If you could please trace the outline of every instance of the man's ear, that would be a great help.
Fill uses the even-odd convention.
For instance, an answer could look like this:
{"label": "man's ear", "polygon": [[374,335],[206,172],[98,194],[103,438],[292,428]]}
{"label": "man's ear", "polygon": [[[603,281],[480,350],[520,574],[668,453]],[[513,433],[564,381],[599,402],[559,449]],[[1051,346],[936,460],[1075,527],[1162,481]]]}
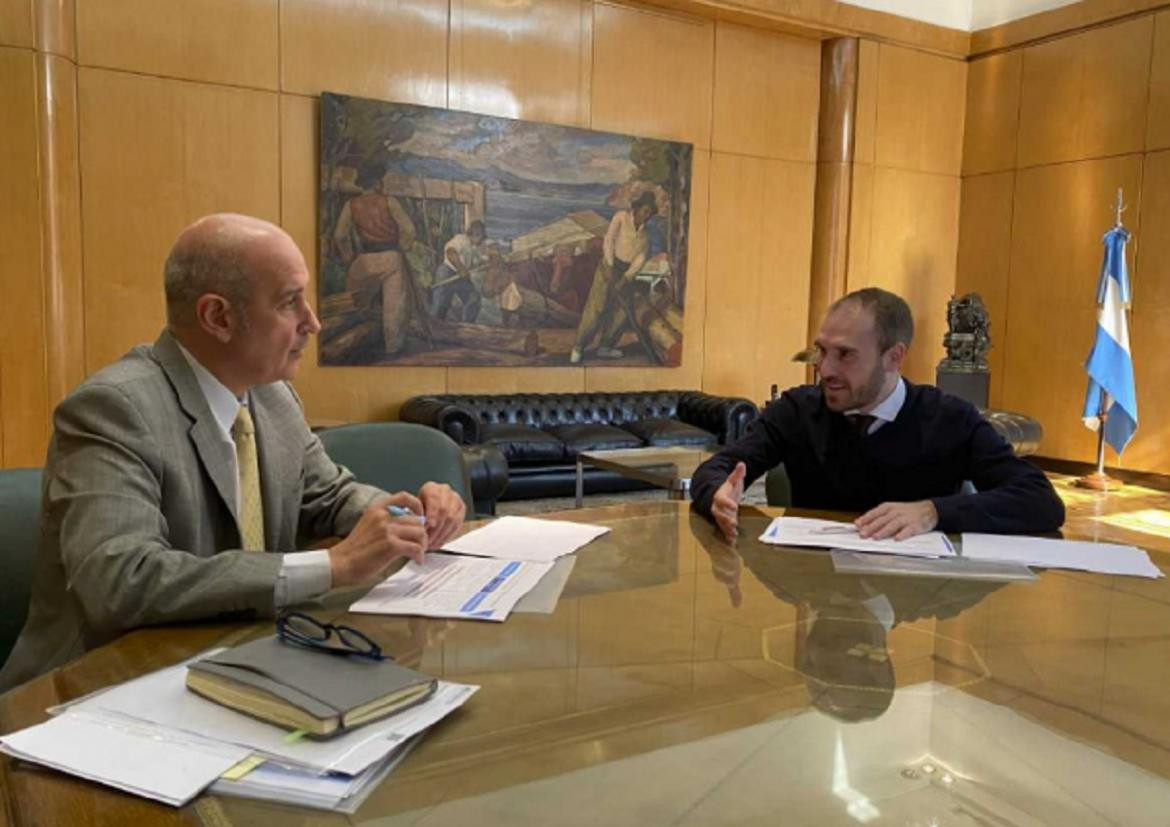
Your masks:
{"label": "man's ear", "polygon": [[897,371],[901,371],[902,365],[908,350],[907,346],[904,342],[899,342],[886,351],[883,358],[885,362],[885,368],[888,372]]}
{"label": "man's ear", "polygon": [[229,301],[222,296],[212,293],[207,293],[198,298],[195,305],[195,317],[197,325],[206,333],[222,343],[228,343],[238,328],[238,321]]}

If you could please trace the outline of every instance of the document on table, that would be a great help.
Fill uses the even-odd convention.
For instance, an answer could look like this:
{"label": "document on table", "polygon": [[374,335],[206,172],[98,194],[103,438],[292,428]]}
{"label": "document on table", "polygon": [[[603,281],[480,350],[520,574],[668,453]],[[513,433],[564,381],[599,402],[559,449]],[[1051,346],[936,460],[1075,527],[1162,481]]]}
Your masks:
{"label": "document on table", "polygon": [[1143,550],[1134,546],[1020,536],[977,533],[962,533],[961,554],[965,558],[977,560],[991,560],[1016,562],[1035,567],[1070,569],[1106,574],[1159,578],[1164,575]]}
{"label": "document on table", "polygon": [[899,541],[862,539],[853,524],[818,519],[781,516],[774,519],[768,528],[759,539],[767,544],[843,549],[865,552],[924,557],[949,557],[956,553],[945,535],[940,532],[931,532]]}
{"label": "document on table", "polygon": [[184,736],[180,733],[163,734],[156,727],[90,715],[82,711],[69,711],[42,724],[3,736],[0,740],[0,750],[16,758],[39,764],[177,807],[185,804],[232,766],[245,759],[251,752],[250,748]]}
{"label": "document on table", "polygon": [[350,612],[503,621],[520,598],[533,588],[552,567],[553,563],[471,557],[438,553],[427,554],[422,563],[410,562],[349,607]]}
{"label": "document on table", "polygon": [[353,815],[382,780],[399,764],[422,737],[421,733],[397,747],[387,756],[356,775],[322,774],[273,762],[266,762],[239,778],[220,777],[209,788],[209,793],[291,804]]}
{"label": "document on table", "polygon": [[[386,756],[405,741],[433,725],[462,705],[477,690],[477,686],[440,681],[435,693],[427,700],[402,712],[326,739],[303,738],[292,742],[286,741],[288,730],[251,717],[206,699],[185,687],[186,664],[182,663],[141,677],[57,709],[81,711],[115,721],[135,720],[156,726],[162,735],[177,732],[244,747],[244,755],[253,752],[290,764],[321,772],[336,772],[355,775]],[[197,656],[206,657],[219,649]]]}
{"label": "document on table", "polygon": [[492,558],[546,562],[574,552],[598,537],[612,530],[608,527],[556,520],[549,520],[512,516],[504,516],[447,543],[442,550],[461,554]]}

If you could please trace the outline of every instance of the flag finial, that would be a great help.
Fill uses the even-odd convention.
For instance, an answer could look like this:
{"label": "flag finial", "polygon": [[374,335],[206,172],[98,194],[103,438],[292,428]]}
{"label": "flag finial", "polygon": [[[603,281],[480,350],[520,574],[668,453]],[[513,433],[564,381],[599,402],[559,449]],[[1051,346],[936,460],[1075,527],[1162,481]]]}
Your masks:
{"label": "flag finial", "polygon": [[1125,211],[1126,206],[1123,202],[1123,189],[1118,187],[1115,205],[1115,227],[1122,227],[1121,213]]}

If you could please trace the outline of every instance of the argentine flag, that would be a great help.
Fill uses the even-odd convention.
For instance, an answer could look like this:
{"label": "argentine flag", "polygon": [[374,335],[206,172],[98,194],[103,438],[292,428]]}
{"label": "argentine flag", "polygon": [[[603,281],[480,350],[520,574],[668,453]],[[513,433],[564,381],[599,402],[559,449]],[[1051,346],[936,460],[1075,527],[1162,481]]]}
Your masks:
{"label": "argentine flag", "polygon": [[1104,235],[1105,254],[1097,294],[1099,309],[1095,342],[1085,364],[1089,379],[1083,413],[1084,424],[1095,432],[1100,424],[1098,414],[1104,409],[1107,413],[1103,438],[1120,455],[1138,427],[1136,393],[1126,313],[1130,300],[1130,287],[1124,247],[1131,236],[1125,228],[1118,226]]}

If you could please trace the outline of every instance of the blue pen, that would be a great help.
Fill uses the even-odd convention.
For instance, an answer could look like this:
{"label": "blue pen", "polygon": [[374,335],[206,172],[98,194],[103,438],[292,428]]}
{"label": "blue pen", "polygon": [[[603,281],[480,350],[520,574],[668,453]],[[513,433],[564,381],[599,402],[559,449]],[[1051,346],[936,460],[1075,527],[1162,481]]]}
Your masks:
{"label": "blue pen", "polygon": [[392,504],[387,506],[387,509],[391,515],[396,517],[411,516],[416,518],[420,525],[425,526],[426,524],[426,519],[425,515],[418,515],[408,509]]}

